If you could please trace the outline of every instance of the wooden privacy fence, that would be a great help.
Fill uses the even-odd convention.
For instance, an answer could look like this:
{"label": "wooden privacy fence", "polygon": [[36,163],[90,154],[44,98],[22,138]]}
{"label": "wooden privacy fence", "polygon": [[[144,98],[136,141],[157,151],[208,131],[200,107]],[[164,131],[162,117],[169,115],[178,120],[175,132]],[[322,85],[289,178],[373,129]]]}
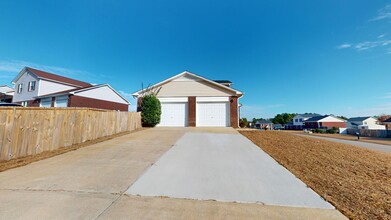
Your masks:
{"label": "wooden privacy fence", "polygon": [[56,150],[61,147],[66,147],[107,136],[127,131],[131,131],[136,129],[141,128],[141,117],[140,113],[132,112],[123,112],[84,108],[39,108],[1,107],[0,112],[0,160],[7,160],[20,157],[37,154],[46,151]]}
{"label": "wooden privacy fence", "polygon": [[358,132],[360,133],[360,136],[365,137],[372,137],[387,138],[391,138],[391,130],[376,130],[364,129],[360,129],[348,128],[347,130],[347,134],[354,135]]}

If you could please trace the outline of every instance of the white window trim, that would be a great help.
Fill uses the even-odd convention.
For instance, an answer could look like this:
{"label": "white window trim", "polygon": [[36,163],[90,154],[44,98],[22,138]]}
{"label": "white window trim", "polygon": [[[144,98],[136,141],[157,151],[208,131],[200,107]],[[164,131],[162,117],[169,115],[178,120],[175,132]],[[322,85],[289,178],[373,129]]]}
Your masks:
{"label": "white window trim", "polygon": [[19,83],[18,86],[18,88],[17,93],[20,94],[23,92],[23,83]]}

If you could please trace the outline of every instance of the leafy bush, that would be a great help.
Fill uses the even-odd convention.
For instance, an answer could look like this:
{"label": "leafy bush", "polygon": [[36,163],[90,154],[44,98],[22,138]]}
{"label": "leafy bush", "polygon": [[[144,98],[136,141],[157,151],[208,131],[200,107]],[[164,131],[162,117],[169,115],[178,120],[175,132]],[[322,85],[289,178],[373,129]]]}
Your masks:
{"label": "leafy bush", "polygon": [[248,127],[249,122],[248,122],[247,118],[242,118],[239,120],[239,124],[240,128],[244,128]]}
{"label": "leafy bush", "polygon": [[161,105],[159,99],[154,95],[147,95],[142,97],[141,110],[142,125],[145,127],[153,127],[160,123],[161,111]]}
{"label": "leafy bush", "polygon": [[337,127],[332,127],[332,128],[327,130],[327,133],[331,134],[335,134],[339,132],[339,128]]}
{"label": "leafy bush", "polygon": [[323,133],[325,132],[321,129],[317,128],[315,130],[314,128],[312,132],[315,133]]}

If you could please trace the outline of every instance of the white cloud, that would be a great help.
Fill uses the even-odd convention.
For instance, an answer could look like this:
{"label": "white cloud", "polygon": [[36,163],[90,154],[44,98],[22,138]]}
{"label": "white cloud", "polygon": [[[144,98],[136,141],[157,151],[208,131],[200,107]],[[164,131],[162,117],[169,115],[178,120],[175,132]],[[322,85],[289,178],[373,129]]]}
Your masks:
{"label": "white cloud", "polygon": [[384,7],[378,10],[378,12],[377,16],[369,20],[370,21],[377,21],[387,19],[391,19],[391,4],[389,4]]}
{"label": "white cloud", "polygon": [[29,67],[38,69],[49,72],[65,76],[69,76],[69,77],[77,75],[88,75],[90,74],[86,71],[71,69],[60,67],[44,65],[25,61],[15,60],[0,60],[0,72],[13,73],[19,73],[23,68],[27,66]]}
{"label": "white cloud", "polygon": [[387,47],[387,46],[391,45],[391,40],[385,39],[384,40],[368,41],[366,41],[354,44],[342,44],[336,48],[341,49],[347,49],[349,48],[354,49],[358,51],[363,51],[375,48]]}
{"label": "white cloud", "polygon": [[342,44],[336,48],[340,49],[344,49],[349,48],[353,45],[349,44],[345,43],[346,44]]}
{"label": "white cloud", "polygon": [[382,34],[377,37],[380,38],[378,39],[383,38],[388,34]]}

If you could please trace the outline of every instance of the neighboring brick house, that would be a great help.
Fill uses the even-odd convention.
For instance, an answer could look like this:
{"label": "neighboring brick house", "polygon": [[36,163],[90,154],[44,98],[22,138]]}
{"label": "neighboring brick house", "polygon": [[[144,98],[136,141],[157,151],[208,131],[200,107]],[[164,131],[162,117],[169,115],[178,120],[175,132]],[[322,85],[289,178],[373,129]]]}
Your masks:
{"label": "neighboring brick house", "polygon": [[322,116],[317,116],[310,118],[305,121],[305,128],[311,129],[316,128],[331,129],[329,128],[335,127],[342,128],[346,128],[346,121],[333,115],[326,115]]}
{"label": "neighboring brick house", "polygon": [[14,93],[14,89],[6,85],[2,85],[4,86],[0,86],[0,103],[11,103],[12,101],[12,100]]}
{"label": "neighboring brick house", "polygon": [[86,107],[113,110],[128,111],[129,102],[116,91],[108,84],[95,85],[77,80],[50,73],[28,67],[25,67],[15,78],[12,82],[15,86],[15,93],[12,102],[22,104],[23,106],[40,107]]}
{"label": "neighboring brick house", "polygon": [[[218,80],[214,81],[186,71],[177,75],[151,86],[151,88],[161,88],[157,96],[161,103],[162,110],[161,121],[158,126],[199,127],[233,127],[237,128],[239,125],[239,106],[238,99],[243,96],[243,93],[231,87],[232,82],[225,80]],[[133,93],[133,97],[138,98],[138,110],[140,110],[140,104],[146,89]]]}

